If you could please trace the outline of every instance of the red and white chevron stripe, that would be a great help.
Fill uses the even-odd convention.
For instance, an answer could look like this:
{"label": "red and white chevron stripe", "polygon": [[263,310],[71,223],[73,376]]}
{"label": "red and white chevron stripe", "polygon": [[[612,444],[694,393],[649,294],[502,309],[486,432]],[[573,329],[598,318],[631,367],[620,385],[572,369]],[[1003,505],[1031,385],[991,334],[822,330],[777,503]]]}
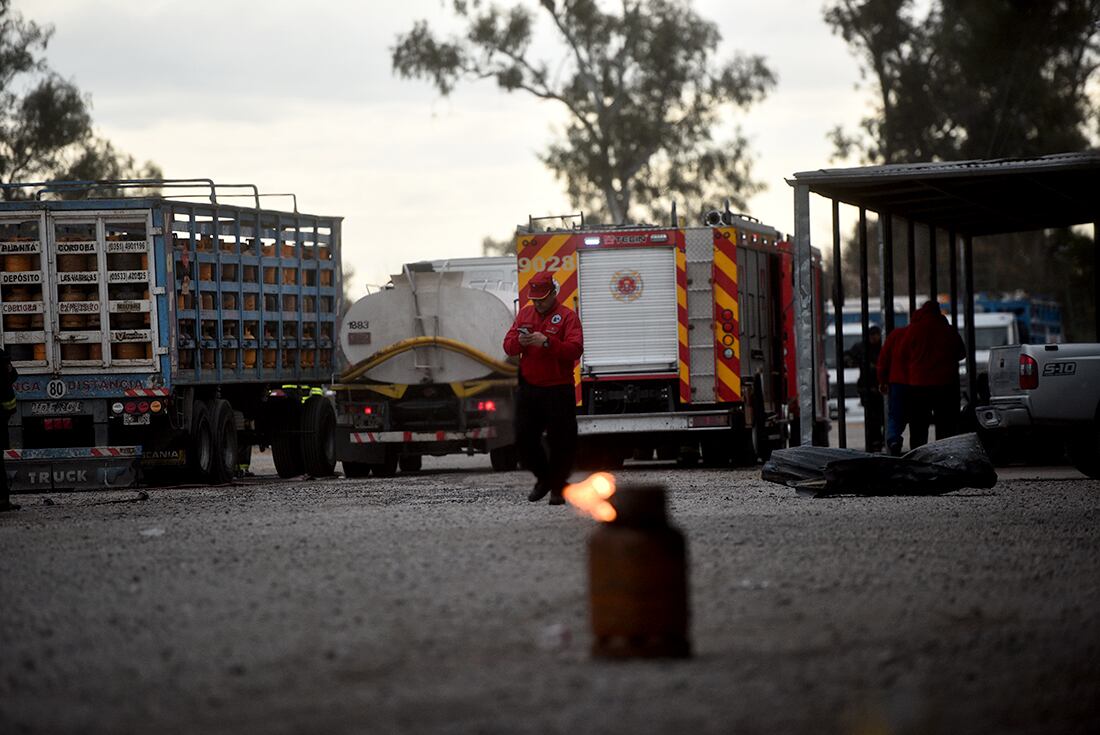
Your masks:
{"label": "red and white chevron stripe", "polygon": [[124,391],[124,395],[128,397],[155,396],[166,396],[170,394],[167,388],[152,388],[150,389],[140,388],[128,389]]}

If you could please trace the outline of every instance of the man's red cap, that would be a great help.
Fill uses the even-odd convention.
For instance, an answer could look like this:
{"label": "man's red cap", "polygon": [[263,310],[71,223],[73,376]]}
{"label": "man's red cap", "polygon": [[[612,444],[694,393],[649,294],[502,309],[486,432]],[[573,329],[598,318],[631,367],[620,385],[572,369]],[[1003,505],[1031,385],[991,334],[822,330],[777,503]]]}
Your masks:
{"label": "man's red cap", "polygon": [[549,271],[539,271],[530,279],[528,287],[528,297],[534,300],[541,299],[553,293],[556,288],[553,278],[553,274]]}

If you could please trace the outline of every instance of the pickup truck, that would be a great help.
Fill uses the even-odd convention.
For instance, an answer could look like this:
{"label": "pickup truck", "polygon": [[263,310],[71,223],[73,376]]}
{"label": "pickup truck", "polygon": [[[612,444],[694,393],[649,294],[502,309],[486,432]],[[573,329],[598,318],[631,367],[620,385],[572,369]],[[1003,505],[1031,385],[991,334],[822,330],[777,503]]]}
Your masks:
{"label": "pickup truck", "polygon": [[1064,442],[1074,466],[1092,479],[1100,479],[1100,343],[1019,345],[992,348],[990,352],[988,366],[990,393],[988,405],[979,406],[976,411],[979,425],[995,440],[1036,430],[1059,437]]}

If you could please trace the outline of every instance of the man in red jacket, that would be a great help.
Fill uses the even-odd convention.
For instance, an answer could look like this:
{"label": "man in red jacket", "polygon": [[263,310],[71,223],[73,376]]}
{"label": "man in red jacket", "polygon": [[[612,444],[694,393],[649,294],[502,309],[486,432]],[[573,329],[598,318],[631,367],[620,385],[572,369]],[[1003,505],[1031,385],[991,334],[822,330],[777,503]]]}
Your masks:
{"label": "man in red jacket", "polygon": [[899,358],[905,363],[908,380],[908,411],[911,449],[927,443],[929,425],[934,419],[937,440],[954,435],[957,429],[959,406],[959,382],[958,363],[965,355],[965,347],[959,335],[942,314],[937,303],[930,301],[922,305],[912,319],[900,348]]}
{"label": "man in red jacket", "polygon": [[[540,271],[532,277],[528,286],[528,296],[533,302],[521,309],[503,341],[505,353],[520,358],[515,421],[516,444],[520,462],[536,476],[536,484],[527,499],[536,503],[549,493],[551,505],[564,504],[562,493],[572,469],[577,441],[577,427],[575,409],[574,367],[583,351],[583,336],[579,319],[574,311],[557,302],[557,288],[550,271]],[[541,436],[546,431],[549,456],[543,451]]]}

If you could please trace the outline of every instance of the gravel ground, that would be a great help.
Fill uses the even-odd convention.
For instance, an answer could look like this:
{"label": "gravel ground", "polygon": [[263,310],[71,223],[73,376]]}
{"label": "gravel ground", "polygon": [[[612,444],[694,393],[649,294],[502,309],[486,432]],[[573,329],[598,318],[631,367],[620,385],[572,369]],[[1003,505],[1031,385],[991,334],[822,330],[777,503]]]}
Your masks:
{"label": "gravel ground", "polygon": [[1100,482],[1015,469],[993,489],[935,497],[806,499],[760,480],[758,471],[679,470],[657,464],[627,467],[621,482],[657,481],[668,485],[672,518],[689,538],[693,660],[603,663],[589,658],[584,543],[594,524],[565,508],[526,503],[527,475],[487,472],[484,459],[432,461],[424,473],[387,480],[278,481],[265,476],[231,487],[20,496],[25,509],[0,516],[0,732],[268,733],[839,732],[1100,732]]}

